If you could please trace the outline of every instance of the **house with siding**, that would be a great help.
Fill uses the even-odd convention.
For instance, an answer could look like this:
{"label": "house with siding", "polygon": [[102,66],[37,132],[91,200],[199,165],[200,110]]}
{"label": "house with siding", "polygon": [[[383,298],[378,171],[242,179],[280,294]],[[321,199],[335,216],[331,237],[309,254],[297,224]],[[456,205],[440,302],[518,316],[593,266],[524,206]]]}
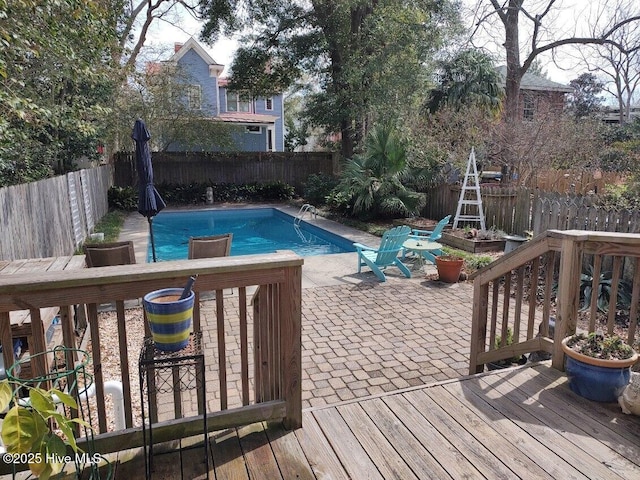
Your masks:
{"label": "house with siding", "polygon": [[[520,86],[519,103],[519,110],[522,120],[533,120],[537,117],[544,117],[549,114],[559,114],[563,112],[565,101],[565,94],[573,92],[572,88],[567,86],[527,72],[522,78]],[[503,86],[506,84],[506,66],[499,66],[497,70],[501,77]]]}
{"label": "house with siding", "polygon": [[[205,117],[237,126],[232,132],[238,151],[284,151],[284,122],[283,95],[279,94],[266,98],[249,98],[240,93],[228,90],[228,80],[222,76],[224,65],[217,64],[198,42],[191,38],[185,43],[176,43],[172,57],[164,63],[177,67],[188,83],[185,87],[184,100],[191,109],[201,110]],[[180,150],[176,145],[172,150]]]}

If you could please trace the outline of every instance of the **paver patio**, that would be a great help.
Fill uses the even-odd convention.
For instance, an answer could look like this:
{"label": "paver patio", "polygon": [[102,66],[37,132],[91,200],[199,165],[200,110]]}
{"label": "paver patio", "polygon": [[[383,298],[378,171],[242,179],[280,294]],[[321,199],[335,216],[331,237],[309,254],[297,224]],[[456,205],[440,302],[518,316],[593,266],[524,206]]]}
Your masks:
{"label": "paver patio", "polygon": [[[356,273],[356,253],[305,258],[303,269],[302,313],[302,339],[303,407],[314,407],[399,389],[458,377],[467,373],[472,309],[472,287],[470,283],[446,284],[425,279],[425,271],[415,272],[413,279],[407,279],[395,268],[388,268],[387,282],[381,284],[367,268],[360,274]],[[230,385],[236,383],[236,393],[241,391],[239,326],[237,320],[237,296],[225,291],[225,323],[227,359],[230,370],[226,378]],[[209,359],[217,358],[215,301],[204,301],[202,311],[205,352]],[[124,239],[134,240],[138,257],[143,261],[148,226],[143,217],[135,215],[126,220]],[[355,240],[375,245],[380,239],[318,217],[314,223]],[[207,361],[207,395],[210,411],[219,409],[217,366]],[[229,391],[229,407],[241,405],[240,395]],[[426,273],[435,273],[435,267],[426,265]]]}

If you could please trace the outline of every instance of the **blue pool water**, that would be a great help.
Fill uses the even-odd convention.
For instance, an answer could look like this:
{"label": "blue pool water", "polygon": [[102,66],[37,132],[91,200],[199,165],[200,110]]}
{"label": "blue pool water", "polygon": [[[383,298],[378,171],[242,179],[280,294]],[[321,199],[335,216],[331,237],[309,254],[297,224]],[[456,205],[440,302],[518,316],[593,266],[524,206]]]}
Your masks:
{"label": "blue pool water", "polygon": [[[190,236],[206,236],[233,232],[233,238],[231,250],[231,256],[242,255],[272,253],[278,250],[291,250],[301,256],[310,256],[350,252],[355,251],[351,241],[303,221],[297,227],[293,223],[294,217],[272,208],[254,208],[256,209],[203,210],[176,212],[162,212],[153,219],[153,228],[157,261],[186,259],[188,255],[188,242]],[[147,255],[148,262],[152,259],[150,243]]]}

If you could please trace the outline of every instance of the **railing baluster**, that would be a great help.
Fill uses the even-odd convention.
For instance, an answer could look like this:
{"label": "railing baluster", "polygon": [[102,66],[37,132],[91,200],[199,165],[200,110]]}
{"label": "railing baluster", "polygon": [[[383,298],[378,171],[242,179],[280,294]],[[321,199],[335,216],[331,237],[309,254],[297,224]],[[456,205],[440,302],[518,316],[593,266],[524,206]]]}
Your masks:
{"label": "railing baluster", "polygon": [[[503,295],[503,307],[501,327],[501,342],[500,347],[506,346],[507,336],[508,338],[509,320],[509,310],[510,300],[511,282],[512,274],[513,273],[509,272],[505,275],[505,279]],[[515,335],[513,338],[515,339]]]}
{"label": "railing baluster", "polygon": [[522,303],[524,292],[523,293],[524,285],[524,274],[525,268],[522,266],[516,270],[517,280],[515,293],[516,297],[513,334],[514,343],[518,343],[520,338],[520,330]]}
{"label": "railing baluster", "polygon": [[130,379],[128,348],[126,328],[126,322],[124,300],[116,300],[116,308],[118,331],[120,358],[121,378],[123,389],[123,394],[125,405],[125,424],[127,428],[133,427],[132,410],[132,403]]}
{"label": "railing baluster", "polygon": [[87,304],[87,313],[91,335],[92,349],[92,359],[95,387],[96,385],[96,401],[98,413],[98,423],[100,434],[107,431],[104,388],[101,355],[101,345],[99,329],[97,306],[95,303]]}
{"label": "railing baluster", "polygon": [[636,257],[634,263],[634,268],[633,285],[631,301],[628,336],[627,341],[630,345],[634,344],[638,319],[638,307],[640,300],[640,258]]}
{"label": "railing baluster", "polygon": [[228,397],[226,371],[226,354],[225,335],[223,290],[215,290],[216,306],[217,332],[219,379],[220,391],[220,406],[221,410],[226,410],[228,406]]}
{"label": "railing baluster", "polygon": [[248,364],[248,342],[247,321],[246,288],[241,286],[238,290],[239,304],[239,316],[240,338],[241,360],[241,372],[242,394],[242,402],[244,406],[248,405],[250,400],[249,395]]}
{"label": "railing baluster", "polygon": [[611,282],[611,286],[608,310],[607,329],[609,335],[614,334],[615,319],[618,303],[618,293],[620,281],[623,257],[619,256],[615,256],[614,259]]}
{"label": "railing baluster", "polygon": [[[32,345],[29,345],[32,354],[39,352],[45,352],[47,348],[45,335],[40,309],[36,308],[34,309],[30,309],[31,325],[31,335]],[[46,355],[38,355],[36,356],[32,356],[31,360],[32,378],[35,378],[43,376],[47,373],[47,360]],[[50,385],[42,385],[41,388],[48,389]]]}
{"label": "railing baluster", "polygon": [[495,348],[495,344],[497,324],[497,315],[499,299],[499,280],[497,279],[493,281],[492,289],[491,312],[490,330],[489,347],[490,350]]}
{"label": "railing baluster", "polygon": [[600,280],[602,264],[602,255],[595,255],[594,257],[592,285],[591,286],[591,291],[589,321],[589,332],[595,331],[595,327],[598,308],[598,292]]}
{"label": "railing baluster", "polygon": [[556,252],[550,251],[545,256],[545,278],[543,308],[543,333],[545,336],[549,336],[549,325],[550,315],[551,299],[553,291],[553,282],[555,270],[556,256]]}
{"label": "railing baluster", "polygon": [[537,300],[538,279],[540,263],[540,257],[536,257],[532,263],[529,281],[529,293],[528,312],[527,335],[527,339],[534,338],[535,319]]}

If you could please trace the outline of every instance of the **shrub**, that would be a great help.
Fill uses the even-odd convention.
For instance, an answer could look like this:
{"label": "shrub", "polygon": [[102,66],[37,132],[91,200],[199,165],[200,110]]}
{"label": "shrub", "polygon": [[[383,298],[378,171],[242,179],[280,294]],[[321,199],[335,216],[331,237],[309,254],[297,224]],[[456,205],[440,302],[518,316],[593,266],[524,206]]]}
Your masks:
{"label": "shrub", "polygon": [[206,192],[208,187],[213,188],[213,202],[275,201],[290,200],[294,195],[294,188],[288,184],[278,181],[261,184],[257,183],[243,184],[203,182],[199,183],[182,184],[162,183],[156,187],[167,204],[184,205],[205,203],[206,199]]}
{"label": "shrub", "polygon": [[304,184],[303,195],[306,200],[311,203],[318,206],[325,205],[327,202],[327,197],[331,194],[333,190],[339,183],[339,179],[331,175],[324,173],[320,173],[318,174],[313,174],[309,176]]}
{"label": "shrub", "polygon": [[138,206],[138,192],[132,187],[119,187],[113,186],[108,191],[108,204],[110,209],[114,209],[126,211],[135,211]]}

